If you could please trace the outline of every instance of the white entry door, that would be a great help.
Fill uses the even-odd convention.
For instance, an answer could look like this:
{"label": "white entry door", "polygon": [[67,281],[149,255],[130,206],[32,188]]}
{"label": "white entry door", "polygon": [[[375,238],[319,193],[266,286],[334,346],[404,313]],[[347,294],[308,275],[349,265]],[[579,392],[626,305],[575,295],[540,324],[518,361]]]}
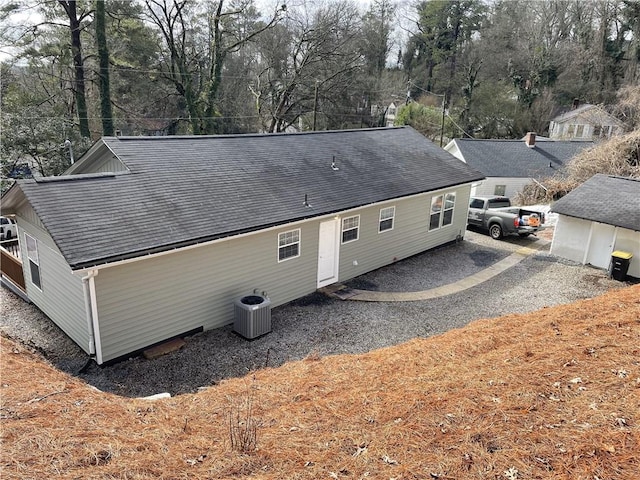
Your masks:
{"label": "white entry door", "polygon": [[318,262],[318,274],[317,278],[318,288],[331,284],[337,281],[338,277],[339,236],[339,219],[332,219],[332,220],[321,222],[319,229]]}
{"label": "white entry door", "polygon": [[615,239],[615,227],[610,225],[594,222],[592,222],[590,241],[588,247],[585,264],[590,264],[595,267],[606,269],[609,265]]}

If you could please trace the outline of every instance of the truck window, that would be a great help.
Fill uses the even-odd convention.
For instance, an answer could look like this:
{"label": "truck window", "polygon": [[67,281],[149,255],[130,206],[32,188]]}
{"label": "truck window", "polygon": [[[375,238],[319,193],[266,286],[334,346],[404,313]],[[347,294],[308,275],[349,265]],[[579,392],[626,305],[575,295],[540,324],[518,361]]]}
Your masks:
{"label": "truck window", "polygon": [[488,201],[488,208],[495,208],[510,207],[511,205],[509,200],[505,198],[506,199],[492,199]]}
{"label": "truck window", "polygon": [[484,205],[484,201],[480,199],[471,199],[470,206],[470,208],[482,209]]}

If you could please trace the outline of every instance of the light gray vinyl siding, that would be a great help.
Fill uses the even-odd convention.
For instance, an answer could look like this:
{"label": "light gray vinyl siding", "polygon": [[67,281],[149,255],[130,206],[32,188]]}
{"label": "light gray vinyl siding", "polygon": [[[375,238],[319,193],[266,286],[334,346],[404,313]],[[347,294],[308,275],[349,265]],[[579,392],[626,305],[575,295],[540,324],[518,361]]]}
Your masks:
{"label": "light gray vinyl siding", "polygon": [[110,151],[105,147],[100,150],[99,156],[90,159],[90,162],[82,161],[68,170],[73,174],[82,174],[103,173],[128,171],[127,167]]}
{"label": "light gray vinyl siding", "polygon": [[[396,201],[392,201],[357,211],[360,216],[360,238],[356,241],[341,245],[340,254],[339,280],[343,281],[449,242],[456,240],[456,236],[465,234],[469,198],[470,184]],[[456,200],[452,224],[432,231],[428,230],[431,197],[456,191]],[[380,209],[389,206],[396,206],[393,230],[378,233],[379,215]]]}
{"label": "light gray vinyl siding", "polygon": [[[19,216],[22,222],[27,222],[33,227],[37,227],[37,229],[46,234],[46,228],[42,223],[34,210],[25,202],[18,211],[19,211]],[[47,233],[47,238],[53,245],[53,242]]]}
{"label": "light gray vinyl siding", "polygon": [[126,167],[122,163],[122,162],[113,156],[103,158],[101,162],[94,164],[90,172],[86,173],[99,173],[118,172],[127,171]]}
{"label": "light gray vinyl siding", "polygon": [[[36,305],[75,342],[88,353],[89,345],[89,335],[85,311],[83,287],[81,277],[74,274],[60,253],[52,239],[43,229],[40,222],[36,225],[32,221],[37,218],[34,211],[28,206],[23,206],[18,213],[19,240],[28,299]],[[32,283],[25,241],[25,232],[37,240],[38,248],[38,259],[40,274],[41,290]]]}
{"label": "light gray vinyl siding", "polygon": [[[316,287],[317,253],[319,221],[315,220],[304,224],[260,233],[102,269],[96,278],[97,300],[103,361],[107,361],[196,328],[212,329],[233,322],[233,303],[237,298],[252,293],[254,289],[267,292],[273,306],[280,305],[314,291]],[[278,234],[296,228],[301,228],[300,256],[278,263]]]}
{"label": "light gray vinyl siding", "polygon": [[[95,278],[100,329],[99,336],[104,362],[197,328],[213,329],[233,322],[233,301],[256,290],[268,292],[273,308],[315,291],[317,286],[319,218],[307,222],[140,260],[101,269]],[[343,217],[361,214],[360,240],[340,245],[340,280],[344,280],[453,240],[465,231],[470,185],[465,185],[454,189],[448,189],[434,194],[453,191],[457,193],[453,224],[434,231],[428,232],[428,214],[432,194],[426,194],[399,201],[382,204],[347,213]],[[278,233],[301,229],[300,257],[278,262]],[[378,233],[379,208],[396,205],[393,230]],[[358,260],[358,267],[353,266],[353,260]]]}

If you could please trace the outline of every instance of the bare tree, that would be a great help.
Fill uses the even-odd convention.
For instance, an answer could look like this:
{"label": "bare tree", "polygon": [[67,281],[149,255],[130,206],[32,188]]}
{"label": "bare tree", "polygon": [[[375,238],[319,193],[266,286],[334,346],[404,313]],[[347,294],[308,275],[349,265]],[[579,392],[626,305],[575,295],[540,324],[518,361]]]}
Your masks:
{"label": "bare tree", "polygon": [[[237,18],[251,13],[253,7],[250,1],[235,2],[230,9],[225,9],[225,0],[220,0],[207,5],[203,11],[194,0],[145,0],[148,15],[152,22],[160,29],[167,51],[165,74],[186,102],[192,134],[208,134],[217,133],[217,119],[216,102],[222,79],[222,73],[225,60],[230,53],[235,52],[257,36],[277,24],[286,8],[283,6],[276,10],[267,22],[254,22],[249,29],[238,29]],[[202,18],[206,19],[206,25],[201,22]]]}
{"label": "bare tree", "polygon": [[96,0],[95,26],[96,28],[96,39],[99,61],[99,82],[102,124],[104,136],[113,136],[114,132],[111,103],[109,68],[109,55],[106,36],[105,25],[105,2],[101,0]]}
{"label": "bare tree", "polygon": [[76,107],[79,120],[80,133],[82,137],[90,137],[90,133],[88,119],[88,113],[85,88],[85,72],[82,54],[82,47],[80,35],[82,27],[81,22],[92,12],[86,11],[78,15],[76,0],[58,0],[60,5],[62,6],[69,20],[69,25],[71,40],[71,48],[75,73],[74,82],[74,90],[76,102]]}
{"label": "bare tree", "polygon": [[[338,1],[312,10],[305,7],[289,12],[286,24],[279,30],[274,30],[272,35],[262,45],[261,55],[264,61],[252,90],[256,99],[256,107],[263,119],[263,129],[270,132],[281,132],[298,121],[303,114],[310,114],[315,120],[322,105],[338,104],[341,96],[353,81],[352,75],[364,65],[356,40],[360,32],[359,18],[355,6],[347,1]],[[312,129],[316,122],[311,120]]]}

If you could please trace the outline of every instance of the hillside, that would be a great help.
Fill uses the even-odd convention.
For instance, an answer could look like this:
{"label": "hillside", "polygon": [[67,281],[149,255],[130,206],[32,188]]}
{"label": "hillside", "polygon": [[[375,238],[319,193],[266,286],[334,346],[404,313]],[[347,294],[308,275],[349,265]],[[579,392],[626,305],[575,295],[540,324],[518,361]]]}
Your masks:
{"label": "hillside", "polygon": [[640,284],[596,298],[526,314],[473,322],[466,328],[361,355],[311,358],[222,383],[197,393],[158,401],[134,400],[100,392],[54,369],[37,355],[2,337],[1,419],[3,444],[0,453],[2,479],[59,478],[106,479],[250,478],[265,479],[369,478],[382,479],[631,479],[640,477]]}

